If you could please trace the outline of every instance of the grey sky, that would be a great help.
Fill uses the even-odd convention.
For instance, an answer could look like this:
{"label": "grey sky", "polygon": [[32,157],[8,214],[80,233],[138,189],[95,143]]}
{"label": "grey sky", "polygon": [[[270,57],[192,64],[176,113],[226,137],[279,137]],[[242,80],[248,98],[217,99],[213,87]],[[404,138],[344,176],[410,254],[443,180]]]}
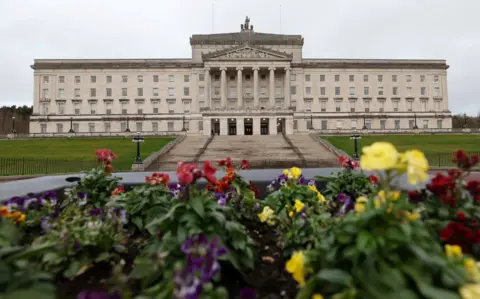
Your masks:
{"label": "grey sky", "polygon": [[[282,23],[283,33],[304,35],[304,57],[317,58],[403,58],[446,59],[450,67],[448,71],[448,81],[450,108],[454,113],[466,113],[475,116],[480,110],[480,100],[477,88],[480,81],[480,0],[276,0],[215,0],[214,32],[236,32],[247,14],[257,32],[280,33]],[[35,58],[190,58],[189,36],[195,33],[212,33],[212,0],[0,0],[0,105],[31,105],[33,101],[33,72],[29,67]],[[280,22],[280,5],[282,5],[282,22]]]}

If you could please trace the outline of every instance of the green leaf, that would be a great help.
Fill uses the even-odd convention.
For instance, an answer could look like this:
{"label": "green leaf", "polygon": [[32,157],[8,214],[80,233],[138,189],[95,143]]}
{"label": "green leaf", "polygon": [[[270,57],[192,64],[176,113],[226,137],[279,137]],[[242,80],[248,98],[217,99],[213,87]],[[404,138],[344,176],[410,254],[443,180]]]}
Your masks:
{"label": "green leaf", "polygon": [[187,238],[187,231],[185,227],[181,225],[180,225],[178,226],[177,227],[177,239],[180,244],[182,244]]}
{"label": "green leaf", "polygon": [[216,220],[220,225],[224,225],[226,219],[223,213],[217,212],[218,211],[214,211],[210,213],[209,212],[209,217],[210,216]]}
{"label": "green leaf", "polygon": [[371,234],[368,232],[364,230],[362,230],[358,235],[356,240],[356,244],[359,251],[365,251],[371,239]]}
{"label": "green leaf", "polygon": [[204,218],[205,214],[203,203],[203,201],[199,198],[194,198],[189,200],[189,204],[196,213],[202,218]]}
{"label": "green leaf", "polygon": [[56,246],[56,244],[52,243],[44,243],[46,244],[37,245],[39,246],[34,245],[23,251],[17,253],[6,258],[6,261],[9,262],[21,259],[27,259],[33,256],[36,256],[42,254],[46,251],[50,250]]}
{"label": "green leaf", "polygon": [[78,272],[83,266],[83,263],[82,263],[78,261],[72,261],[69,266],[64,272],[64,276],[68,278],[75,276]]}
{"label": "green leaf", "polygon": [[142,230],[143,228],[143,219],[140,217],[136,216],[134,217],[133,217],[131,221],[132,221],[132,223],[136,225],[139,230]]}
{"label": "green leaf", "polygon": [[421,281],[416,281],[416,283],[420,292],[424,296],[429,299],[460,299],[460,295],[455,292],[450,291],[448,290],[437,288],[429,284],[425,283]]}
{"label": "green leaf", "polygon": [[55,290],[54,286],[49,284],[43,283],[38,283],[29,288],[25,289],[19,290],[14,291],[5,295],[4,299],[25,299],[29,298],[42,299],[55,299]]}
{"label": "green leaf", "polygon": [[352,278],[350,274],[349,273],[339,269],[322,269],[316,276],[318,279],[334,284],[346,286],[351,286],[352,284]]}

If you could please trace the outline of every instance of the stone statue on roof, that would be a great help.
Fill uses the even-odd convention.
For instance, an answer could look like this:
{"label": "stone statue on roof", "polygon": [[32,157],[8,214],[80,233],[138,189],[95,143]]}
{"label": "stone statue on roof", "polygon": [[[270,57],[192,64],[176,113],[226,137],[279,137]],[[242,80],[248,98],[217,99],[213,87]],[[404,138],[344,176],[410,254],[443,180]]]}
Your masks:
{"label": "stone statue on roof", "polygon": [[244,28],[248,30],[250,26],[249,27],[250,20],[248,16],[247,15],[245,20],[244,27]]}

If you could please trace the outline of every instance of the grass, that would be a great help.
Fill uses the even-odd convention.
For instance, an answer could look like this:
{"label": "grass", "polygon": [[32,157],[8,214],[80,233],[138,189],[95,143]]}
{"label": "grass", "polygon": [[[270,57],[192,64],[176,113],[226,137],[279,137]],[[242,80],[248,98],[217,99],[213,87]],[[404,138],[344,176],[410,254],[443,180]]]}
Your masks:
{"label": "grass", "polygon": [[[358,144],[360,154],[362,146],[367,146],[375,142],[380,141],[390,142],[395,145],[398,151],[404,151],[410,149],[417,149],[423,151],[432,166],[450,166],[454,164],[451,162],[452,154],[459,149],[463,149],[467,153],[480,153],[480,135],[466,134],[464,135],[372,135],[362,136]],[[323,138],[327,140],[336,147],[343,150],[348,154],[352,155],[354,151],[354,143],[349,136],[324,136]]]}
{"label": "grass", "polygon": [[[10,140],[0,140],[0,175],[46,174],[74,172],[90,168],[96,165],[95,157],[94,153],[96,149],[107,148],[111,149],[119,157],[114,163],[115,170],[130,170],[136,154],[136,145],[132,142],[131,138],[79,138],[75,139],[32,139]],[[145,138],[141,146],[141,153],[142,159],[159,150],[175,138]]]}

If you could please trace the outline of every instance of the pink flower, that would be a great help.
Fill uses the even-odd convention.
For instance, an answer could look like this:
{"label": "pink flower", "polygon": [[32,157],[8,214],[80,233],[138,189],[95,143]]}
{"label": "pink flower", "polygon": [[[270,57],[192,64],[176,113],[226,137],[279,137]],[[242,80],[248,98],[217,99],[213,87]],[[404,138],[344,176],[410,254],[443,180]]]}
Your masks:
{"label": "pink flower", "polygon": [[183,185],[187,185],[192,183],[194,180],[194,175],[193,171],[197,168],[195,164],[191,163],[189,163],[179,162],[178,167],[176,172],[179,184]]}
{"label": "pink flower", "polygon": [[213,167],[211,161],[208,160],[204,162],[204,176],[207,181],[212,184],[215,184],[217,180],[215,176],[216,169]]}
{"label": "pink flower", "polygon": [[344,168],[354,169],[358,167],[359,165],[357,161],[352,160],[345,156],[340,156],[338,159],[339,164]]}

